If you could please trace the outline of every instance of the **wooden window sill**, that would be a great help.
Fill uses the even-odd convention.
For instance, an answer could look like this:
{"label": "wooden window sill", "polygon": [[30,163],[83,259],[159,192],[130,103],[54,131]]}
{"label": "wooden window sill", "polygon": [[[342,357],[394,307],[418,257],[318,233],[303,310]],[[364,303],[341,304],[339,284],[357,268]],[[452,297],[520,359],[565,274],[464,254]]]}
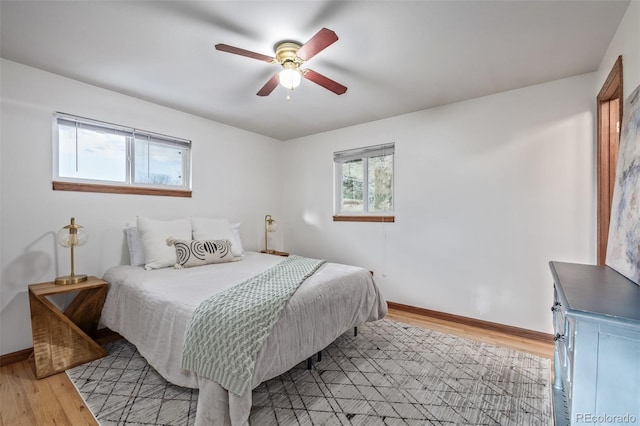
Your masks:
{"label": "wooden window sill", "polygon": [[96,184],[76,183],[53,181],[53,190],[57,190],[83,192],[111,193],[124,194],[145,195],[164,196],[183,197],[192,198],[192,190],[183,190],[156,188],[135,187],[131,186],[108,185]]}
{"label": "wooden window sill", "polygon": [[333,221],[356,222],[386,222],[390,223],[395,222],[395,216],[367,216],[345,215],[333,215]]}

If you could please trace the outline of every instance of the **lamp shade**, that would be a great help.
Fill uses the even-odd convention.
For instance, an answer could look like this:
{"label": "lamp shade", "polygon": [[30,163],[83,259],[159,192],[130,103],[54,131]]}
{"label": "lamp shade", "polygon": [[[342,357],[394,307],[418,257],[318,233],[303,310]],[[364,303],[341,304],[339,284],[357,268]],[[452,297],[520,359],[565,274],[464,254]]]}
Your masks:
{"label": "lamp shade", "polygon": [[82,246],[87,242],[88,238],[88,234],[84,227],[80,225],[75,224],[75,218],[71,218],[71,223],[60,229],[57,234],[57,242],[63,247],[68,248],[72,246]]}
{"label": "lamp shade", "polygon": [[276,219],[269,218],[266,222],[266,231],[272,233],[270,232],[275,232],[277,229],[277,224],[275,220]]}
{"label": "lamp shade", "polygon": [[288,89],[295,89],[300,85],[302,76],[299,70],[295,68],[286,68],[279,72],[279,81],[281,85]]}

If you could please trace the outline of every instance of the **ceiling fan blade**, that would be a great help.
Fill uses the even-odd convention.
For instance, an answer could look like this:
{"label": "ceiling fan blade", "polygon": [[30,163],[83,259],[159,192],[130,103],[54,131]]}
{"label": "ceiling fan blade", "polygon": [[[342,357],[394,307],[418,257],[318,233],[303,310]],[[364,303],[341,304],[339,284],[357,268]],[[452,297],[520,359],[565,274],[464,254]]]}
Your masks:
{"label": "ceiling fan blade", "polygon": [[307,61],[320,52],[338,40],[338,37],[335,32],[326,28],[323,28],[317,33],[298,50],[296,54],[301,60]]}
{"label": "ceiling fan blade", "polygon": [[259,96],[267,96],[278,86],[279,82],[279,74],[277,73],[271,77],[265,85],[261,88],[257,94]]}
{"label": "ceiling fan blade", "polygon": [[215,46],[216,50],[239,55],[251,58],[270,63],[274,62],[276,60],[272,57],[271,57],[247,50],[225,44],[216,44]]}
{"label": "ceiling fan blade", "polygon": [[340,84],[335,81],[330,79],[325,76],[314,71],[306,68],[303,72],[303,77],[333,92],[338,95],[344,94],[348,88]]}

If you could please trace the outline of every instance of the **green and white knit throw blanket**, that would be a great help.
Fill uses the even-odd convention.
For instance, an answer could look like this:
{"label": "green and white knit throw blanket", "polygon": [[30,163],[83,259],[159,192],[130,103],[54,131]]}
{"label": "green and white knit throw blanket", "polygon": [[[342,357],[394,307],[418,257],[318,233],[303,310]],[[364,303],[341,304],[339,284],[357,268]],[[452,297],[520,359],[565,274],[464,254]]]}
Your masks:
{"label": "green and white knit throw blanket", "polygon": [[235,394],[242,395],[251,383],[257,354],[274,326],[284,306],[300,285],[326,261],[295,256],[290,256],[282,262],[234,287],[215,295],[204,301],[196,308],[187,330],[182,359],[182,368],[196,372],[199,376],[211,379]]}

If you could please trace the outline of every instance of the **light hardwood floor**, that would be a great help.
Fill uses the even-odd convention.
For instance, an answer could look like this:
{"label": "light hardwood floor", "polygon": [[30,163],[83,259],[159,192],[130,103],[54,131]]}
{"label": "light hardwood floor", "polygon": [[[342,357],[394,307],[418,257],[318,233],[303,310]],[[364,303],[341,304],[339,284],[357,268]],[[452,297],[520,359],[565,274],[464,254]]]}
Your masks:
{"label": "light hardwood floor", "polygon": [[32,359],[15,363],[0,368],[0,425],[5,426],[67,425],[71,426],[82,425],[98,425],[92,414],[86,406],[65,373],[60,373],[38,380],[35,376],[35,366]]}
{"label": "light hardwood floor", "polygon": [[425,328],[431,329],[462,337],[478,340],[498,346],[507,347],[516,350],[533,354],[544,358],[553,359],[553,355],[554,347],[552,342],[543,342],[509,334],[473,326],[407,312],[389,308],[389,312],[386,318]]}
{"label": "light hardwood floor", "polygon": [[[0,426],[75,425],[98,425],[65,373],[61,373],[39,380],[35,378],[33,360],[28,360],[0,367]],[[541,342],[497,332],[484,330],[479,328],[401,311],[390,308],[387,318],[417,326],[432,329],[521,351],[552,359],[553,355],[553,344]]]}

